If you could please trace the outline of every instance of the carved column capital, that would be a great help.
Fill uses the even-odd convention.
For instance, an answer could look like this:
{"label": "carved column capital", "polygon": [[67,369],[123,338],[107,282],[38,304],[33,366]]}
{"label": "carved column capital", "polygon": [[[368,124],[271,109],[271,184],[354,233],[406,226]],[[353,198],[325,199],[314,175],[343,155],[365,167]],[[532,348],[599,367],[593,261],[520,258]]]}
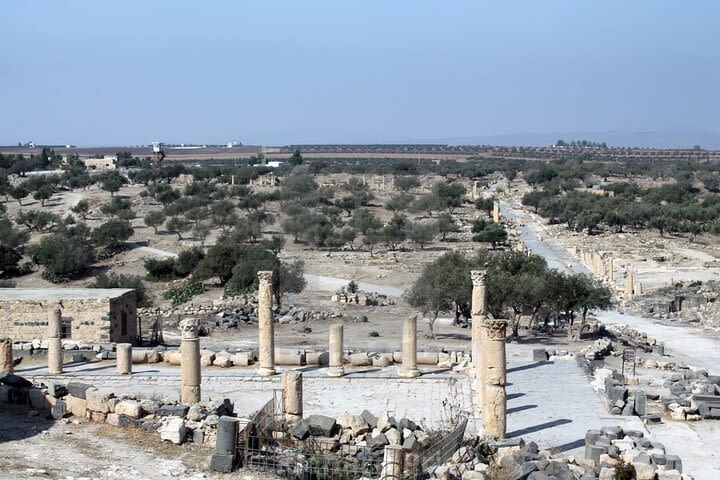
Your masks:
{"label": "carved column capital", "polygon": [[198,338],[199,334],[199,320],[196,318],[186,318],[180,321],[178,326],[181,333],[181,339],[193,340]]}
{"label": "carved column capital", "polygon": [[470,273],[473,286],[484,286],[485,284],[485,280],[487,271],[485,270],[472,270]]}
{"label": "carved column capital", "polygon": [[262,283],[268,284],[272,282],[272,278],[273,272],[271,271],[258,271],[258,276],[260,284],[264,284]]}
{"label": "carved column capital", "polygon": [[508,322],[505,320],[487,319],[482,325],[486,330],[486,335],[489,340],[504,340],[506,337],[506,330]]}

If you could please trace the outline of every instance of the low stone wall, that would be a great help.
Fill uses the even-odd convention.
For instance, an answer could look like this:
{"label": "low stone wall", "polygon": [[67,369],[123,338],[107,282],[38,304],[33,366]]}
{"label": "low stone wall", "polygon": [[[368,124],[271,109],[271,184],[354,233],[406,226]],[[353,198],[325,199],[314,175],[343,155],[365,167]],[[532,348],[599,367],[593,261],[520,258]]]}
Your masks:
{"label": "low stone wall", "polygon": [[233,416],[234,405],[227,399],[213,399],[191,405],[165,400],[141,399],[131,395],[113,393],[98,389],[87,383],[43,380],[35,384],[20,376],[9,374],[0,377],[0,402],[8,402],[23,405],[47,414],[49,418],[59,420],[68,417],[77,419],[103,423],[124,428],[138,428],[146,431],[159,433],[161,440],[179,444],[188,441],[200,444],[213,446],[215,442],[217,423],[220,416],[224,415]]}

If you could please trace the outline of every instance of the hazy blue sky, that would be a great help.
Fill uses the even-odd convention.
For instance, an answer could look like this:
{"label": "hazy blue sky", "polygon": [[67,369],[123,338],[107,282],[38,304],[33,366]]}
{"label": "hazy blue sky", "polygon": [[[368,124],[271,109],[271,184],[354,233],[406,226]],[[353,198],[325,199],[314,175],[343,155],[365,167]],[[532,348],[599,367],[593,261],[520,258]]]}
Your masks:
{"label": "hazy blue sky", "polygon": [[555,132],[701,132],[720,135],[720,42],[718,1],[506,1],[489,3],[478,1],[256,1],[3,1],[0,5],[0,108],[0,145],[32,140],[42,143],[89,145],[145,144],[151,141],[223,143],[232,140],[260,144],[412,141]]}

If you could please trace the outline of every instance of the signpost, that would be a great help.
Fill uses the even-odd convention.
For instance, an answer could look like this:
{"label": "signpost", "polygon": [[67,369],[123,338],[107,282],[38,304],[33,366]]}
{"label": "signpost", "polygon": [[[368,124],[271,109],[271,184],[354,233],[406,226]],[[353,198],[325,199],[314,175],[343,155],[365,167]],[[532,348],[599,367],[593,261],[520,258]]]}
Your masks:
{"label": "signpost", "polygon": [[622,374],[625,375],[625,367],[626,363],[632,363],[632,375],[635,376],[636,366],[636,350],[631,348],[624,348],[622,355]]}

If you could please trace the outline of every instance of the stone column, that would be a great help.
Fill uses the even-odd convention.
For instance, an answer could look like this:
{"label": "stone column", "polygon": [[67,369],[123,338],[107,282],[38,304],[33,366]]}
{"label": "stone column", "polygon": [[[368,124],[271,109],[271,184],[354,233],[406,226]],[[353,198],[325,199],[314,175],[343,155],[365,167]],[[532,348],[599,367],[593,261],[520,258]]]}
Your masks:
{"label": "stone column", "polygon": [[194,318],[186,318],[180,322],[179,327],[181,334],[181,402],[187,404],[194,404],[200,402],[201,398],[201,379],[200,356],[200,348],[198,335],[199,323],[198,319]]}
{"label": "stone column", "polygon": [[343,340],[344,328],[342,324],[334,324],[330,326],[329,339],[329,368],[327,374],[330,377],[340,377],[344,376],[343,357]]}
{"label": "stone column", "polygon": [[402,348],[402,363],[398,373],[400,377],[409,378],[419,377],[421,373],[417,367],[417,315],[413,315],[406,318],[403,325]]}
{"label": "stone column", "polygon": [[636,294],[638,295],[642,295],[643,291],[643,285],[640,281],[637,285]]}
{"label": "stone column", "polygon": [[388,445],[384,447],[384,453],[380,478],[380,480],[403,480],[403,467],[404,451],[402,447],[398,445]]}
{"label": "stone column", "polygon": [[493,201],[493,220],[496,224],[500,222],[500,205],[498,201]]}
{"label": "stone column", "polygon": [[276,373],[274,362],[274,327],[272,315],[272,271],[258,271],[259,282],[258,303],[259,335],[259,374],[262,376],[270,376]]}
{"label": "stone column", "polygon": [[0,338],[0,374],[5,374],[14,372],[14,364],[12,346],[12,340],[9,338]]}
{"label": "stone column", "polygon": [[484,336],[482,326],[486,318],[486,286],[485,284],[486,270],[474,270],[470,272],[473,285],[471,301],[471,314],[472,320],[471,329],[472,357],[475,374],[475,383],[478,401],[478,408],[482,410],[483,402],[484,383],[483,366],[483,340]]}
{"label": "stone column", "polygon": [[227,473],[231,472],[235,466],[235,462],[238,443],[238,437],[240,422],[238,418],[226,416],[221,416],[218,420],[215,450],[211,458],[210,468],[215,471]]}
{"label": "stone column", "polygon": [[476,181],[473,182],[472,192],[472,196],[473,200],[477,200],[478,198],[478,191],[477,186],[478,188],[478,182]]}
{"label": "stone column", "polygon": [[302,392],[303,388],[302,381],[302,373],[297,371],[290,370],[282,373],[281,380],[283,410],[286,420],[295,422],[301,420],[303,416],[303,403]]}
{"label": "stone column", "polygon": [[48,370],[49,374],[59,374],[63,373],[63,355],[61,337],[62,322],[61,321],[62,313],[59,303],[50,307],[48,311],[49,339],[47,355],[48,357]]}
{"label": "stone column", "polygon": [[485,351],[486,379],[484,397],[483,416],[484,432],[493,435],[504,439],[506,432],[506,358],[505,342],[507,321],[503,320],[489,320],[484,323],[485,336]]}
{"label": "stone column", "polygon": [[634,292],[634,274],[632,270],[628,270],[627,272],[626,283],[626,295],[631,298]]}
{"label": "stone column", "polygon": [[607,273],[607,277],[610,283],[614,283],[614,260],[612,256],[609,259],[609,264]]}
{"label": "stone column", "polygon": [[124,375],[132,373],[132,344],[128,343],[120,343],[116,345],[117,369],[117,374]]}

